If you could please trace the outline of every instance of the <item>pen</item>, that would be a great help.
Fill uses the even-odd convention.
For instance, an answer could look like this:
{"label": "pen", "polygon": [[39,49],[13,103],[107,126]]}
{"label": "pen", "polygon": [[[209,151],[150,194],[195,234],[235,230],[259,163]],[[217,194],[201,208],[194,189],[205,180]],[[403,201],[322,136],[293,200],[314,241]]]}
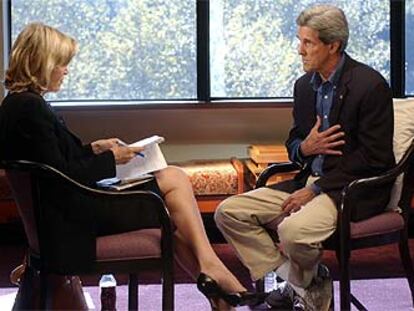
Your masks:
{"label": "pen", "polygon": [[118,139],[117,142],[117,144],[121,146],[128,147],[128,144],[123,141]]}
{"label": "pen", "polygon": [[[121,140],[119,140],[118,139],[117,144],[121,146],[128,147],[129,145]],[[141,157],[144,158],[145,156],[142,152],[138,152],[137,154],[136,152],[136,155]]]}

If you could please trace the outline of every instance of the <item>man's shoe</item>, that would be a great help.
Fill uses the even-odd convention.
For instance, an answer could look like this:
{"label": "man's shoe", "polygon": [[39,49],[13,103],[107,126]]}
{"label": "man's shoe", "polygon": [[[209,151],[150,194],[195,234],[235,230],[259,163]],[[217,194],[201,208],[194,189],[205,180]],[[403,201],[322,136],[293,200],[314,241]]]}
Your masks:
{"label": "man's shoe", "polygon": [[317,276],[315,276],[310,285],[305,291],[305,296],[304,294],[303,300],[306,310],[315,311],[327,311],[332,310],[332,294],[333,282],[330,276],[328,268],[325,266],[320,264],[318,267],[318,271]]}
{"label": "man's shoe", "polygon": [[280,310],[292,310],[293,305],[293,301],[296,294],[292,287],[285,281],[279,283],[277,288],[269,293],[265,300],[265,302],[268,308]]}
{"label": "man's shoe", "polygon": [[307,311],[306,306],[306,305],[303,298],[300,296],[299,295],[295,295],[293,302],[292,311]]}

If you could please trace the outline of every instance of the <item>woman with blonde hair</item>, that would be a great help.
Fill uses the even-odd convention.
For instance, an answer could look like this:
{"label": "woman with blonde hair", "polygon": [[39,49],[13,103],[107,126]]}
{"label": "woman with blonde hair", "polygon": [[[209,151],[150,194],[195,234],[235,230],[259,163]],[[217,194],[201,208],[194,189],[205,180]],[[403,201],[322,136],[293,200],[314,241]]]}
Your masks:
{"label": "woman with blonde hair", "polygon": [[[68,66],[77,51],[77,44],[74,39],[56,29],[40,23],[33,23],[24,28],[17,38],[11,51],[9,68],[6,73],[5,86],[9,91],[0,108],[0,159],[12,160],[23,159],[45,163],[62,171],[72,178],[87,185],[95,185],[96,181],[115,176],[115,164],[127,163],[143,148],[122,146],[118,138],[102,139],[83,146],[79,139],[67,129],[63,123],[55,114],[43,97],[46,92],[58,92],[68,72]],[[174,235],[178,262],[193,276],[198,279],[198,287],[209,300],[213,308],[228,309],[232,306],[245,304],[255,299],[225,266],[220,260],[209,243],[193,193],[191,185],[185,173],[179,168],[170,166],[154,173],[154,180],[146,184],[145,188],[159,193],[164,199],[176,228]],[[88,249],[98,236],[139,229],[144,216],[140,210],[129,208],[127,213],[101,206],[92,210],[79,209],[75,206],[65,206],[64,200],[52,199],[47,208],[46,217],[53,235],[49,235],[50,245],[57,241],[61,244],[57,256],[62,256],[74,264],[87,262],[94,259],[87,256]],[[59,190],[50,184],[52,195],[59,196]],[[75,235],[69,234],[75,230],[82,232]],[[89,224],[85,230],[79,224]]]}

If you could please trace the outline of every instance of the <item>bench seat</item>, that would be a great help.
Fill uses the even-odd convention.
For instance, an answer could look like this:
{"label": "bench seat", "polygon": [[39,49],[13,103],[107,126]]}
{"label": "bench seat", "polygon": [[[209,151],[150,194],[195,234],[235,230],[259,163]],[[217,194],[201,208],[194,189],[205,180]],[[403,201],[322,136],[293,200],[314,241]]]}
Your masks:
{"label": "bench seat", "polygon": [[245,190],[243,169],[244,171],[243,163],[239,160],[235,158],[224,160],[197,160],[179,163],[175,163],[187,173],[192,184],[194,193],[196,197],[199,208],[202,213],[210,213],[214,212],[218,204],[224,199],[232,195],[245,192]]}

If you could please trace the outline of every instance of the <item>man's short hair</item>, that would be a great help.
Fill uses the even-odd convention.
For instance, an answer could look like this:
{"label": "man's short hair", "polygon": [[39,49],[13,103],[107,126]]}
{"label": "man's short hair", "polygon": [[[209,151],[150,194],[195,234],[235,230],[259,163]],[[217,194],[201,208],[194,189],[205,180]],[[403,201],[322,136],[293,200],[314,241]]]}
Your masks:
{"label": "man's short hair", "polygon": [[296,20],[297,25],[303,27],[305,26],[319,32],[319,40],[326,44],[332,43],[339,40],[341,44],[340,51],[343,52],[347,46],[349,35],[348,23],[345,14],[340,8],[330,5],[317,5],[306,9],[300,13]]}

